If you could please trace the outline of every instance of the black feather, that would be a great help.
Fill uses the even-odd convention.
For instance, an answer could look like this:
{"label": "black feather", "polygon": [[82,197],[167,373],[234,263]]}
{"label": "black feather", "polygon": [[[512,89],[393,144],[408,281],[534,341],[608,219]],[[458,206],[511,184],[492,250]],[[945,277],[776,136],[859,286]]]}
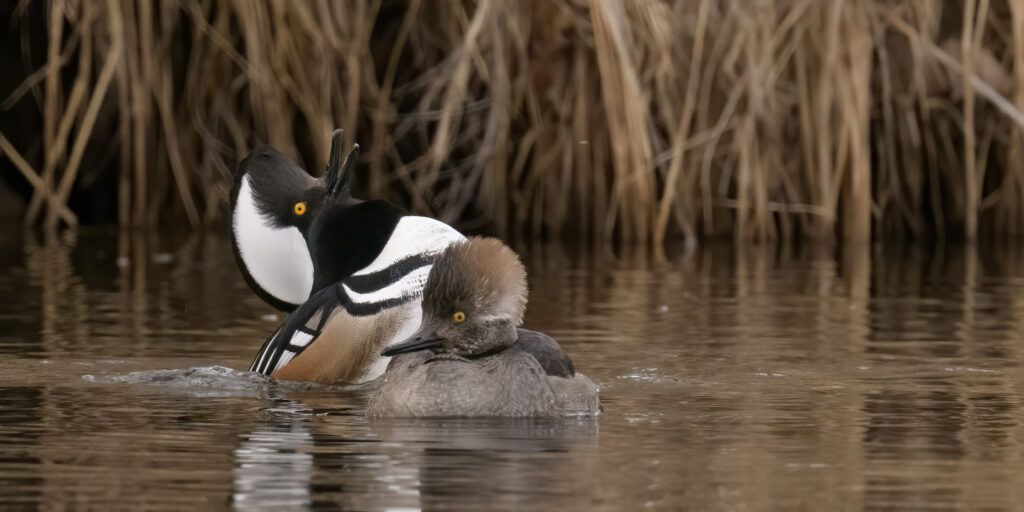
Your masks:
{"label": "black feather", "polygon": [[535,358],[548,375],[571,379],[575,374],[574,366],[572,361],[555,340],[543,333],[527,329],[518,328],[518,341],[512,344],[507,350],[524,352]]}

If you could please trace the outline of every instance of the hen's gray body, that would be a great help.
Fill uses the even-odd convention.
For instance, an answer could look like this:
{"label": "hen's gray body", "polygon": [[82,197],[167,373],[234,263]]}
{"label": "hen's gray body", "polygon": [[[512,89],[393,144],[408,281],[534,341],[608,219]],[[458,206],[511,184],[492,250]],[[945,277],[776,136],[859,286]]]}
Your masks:
{"label": "hen's gray body", "polygon": [[470,417],[489,416],[512,417],[542,417],[597,414],[599,410],[598,388],[589,378],[575,372],[571,361],[554,340],[542,333],[518,328],[518,340],[499,352],[470,359],[449,353],[436,354],[428,350],[397,355],[392,360],[379,388],[369,402],[367,414],[374,417]]}

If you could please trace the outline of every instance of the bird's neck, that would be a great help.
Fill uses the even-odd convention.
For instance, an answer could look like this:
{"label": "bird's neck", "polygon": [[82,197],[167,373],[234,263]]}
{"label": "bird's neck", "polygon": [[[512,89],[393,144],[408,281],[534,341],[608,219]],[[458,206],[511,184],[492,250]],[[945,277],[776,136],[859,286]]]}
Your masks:
{"label": "bird's neck", "polygon": [[308,244],[315,266],[313,289],[317,290],[347,278],[357,271],[370,264],[384,248],[402,213],[395,207],[380,201],[366,201],[343,207],[333,207],[318,217],[310,230]]}
{"label": "bird's neck", "polygon": [[514,344],[517,340],[517,331],[515,325],[509,321],[501,321],[484,325],[474,333],[472,342],[463,344],[468,350],[461,351],[461,355],[471,359],[487,357],[502,352]]}

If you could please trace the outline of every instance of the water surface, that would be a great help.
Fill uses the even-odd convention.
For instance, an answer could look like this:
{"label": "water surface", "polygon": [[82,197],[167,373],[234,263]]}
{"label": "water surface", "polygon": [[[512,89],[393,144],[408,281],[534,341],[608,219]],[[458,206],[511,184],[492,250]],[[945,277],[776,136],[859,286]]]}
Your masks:
{"label": "water surface", "polygon": [[582,250],[549,246],[519,247],[529,268],[531,291],[525,325],[553,334],[574,358],[577,369],[600,384],[604,413],[599,419],[370,421],[364,417],[366,391],[275,381],[242,371],[281,317],[246,288],[224,237],[91,232],[45,237],[6,228],[0,246],[0,500],[5,508],[173,509],[593,509],[597,510],[1014,509],[1024,493],[1022,331],[1024,315],[1024,258],[1016,248],[882,251],[865,247],[843,250],[712,247],[657,255],[638,250]]}

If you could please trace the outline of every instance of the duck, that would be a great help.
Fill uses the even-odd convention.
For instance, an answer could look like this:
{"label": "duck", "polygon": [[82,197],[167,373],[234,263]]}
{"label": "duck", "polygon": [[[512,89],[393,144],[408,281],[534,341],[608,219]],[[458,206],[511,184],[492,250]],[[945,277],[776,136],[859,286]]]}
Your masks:
{"label": "duck", "polygon": [[419,326],[422,289],[435,257],[452,242],[466,239],[456,229],[436,219],[413,215],[388,201],[356,199],[351,192],[351,176],[360,150],[356,143],[342,163],[341,129],[333,133],[328,167],[322,178],[317,179],[272,147],[257,148],[238,164],[230,196],[231,218],[231,242],[235,259],[246,283],[263,301],[288,315],[262,345],[248,370],[281,379],[327,383],[361,383],[376,380],[384,371],[389,360],[379,355],[381,349],[408,336]]}
{"label": "duck", "polygon": [[515,252],[495,238],[472,237],[449,245],[434,262],[423,291],[422,318],[418,330],[407,339],[384,349],[382,355],[392,357],[379,385],[370,397],[365,414],[373,418],[463,417],[540,417],[597,415],[600,411],[599,389],[588,377],[576,372],[572,361],[555,340],[540,332],[521,328],[527,297],[526,271]]}

